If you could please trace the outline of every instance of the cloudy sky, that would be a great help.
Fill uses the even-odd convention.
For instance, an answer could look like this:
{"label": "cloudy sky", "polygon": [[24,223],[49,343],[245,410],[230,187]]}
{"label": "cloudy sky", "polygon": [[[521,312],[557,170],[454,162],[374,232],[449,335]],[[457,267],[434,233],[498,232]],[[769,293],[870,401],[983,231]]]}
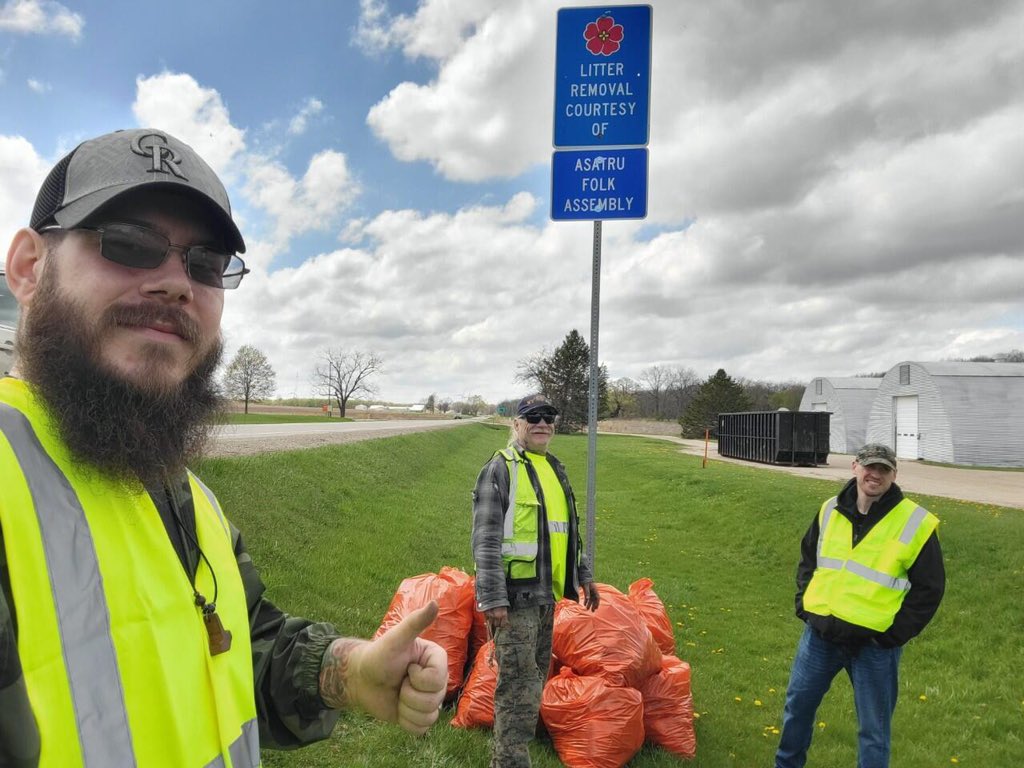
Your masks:
{"label": "cloudy sky", "polygon": [[[116,128],[159,127],[192,144],[223,175],[245,235],[253,273],[228,297],[224,323],[229,355],[245,342],[263,349],[276,370],[279,395],[308,394],[317,353],[325,348],[370,350],[385,358],[379,396],[395,402],[478,395],[492,402],[524,392],[514,375],[522,358],[555,347],[573,327],[589,339],[593,225],[549,219],[557,8],[594,5],[563,0],[183,1],[179,2],[0,0],[0,241],[27,222],[38,186],[52,164],[82,140]],[[633,377],[654,364],[778,381],[886,370],[901,360],[930,361],[1024,348],[1024,0],[835,0],[654,0],[648,215],[642,220],[604,222],[599,356],[613,378]]]}

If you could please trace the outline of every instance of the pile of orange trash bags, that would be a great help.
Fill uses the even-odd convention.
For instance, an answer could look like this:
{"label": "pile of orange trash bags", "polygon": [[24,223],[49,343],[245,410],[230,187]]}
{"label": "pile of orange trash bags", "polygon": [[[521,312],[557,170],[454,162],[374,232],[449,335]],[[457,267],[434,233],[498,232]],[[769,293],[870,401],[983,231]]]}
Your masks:
{"label": "pile of orange trash bags", "polygon": [[[646,740],[684,758],[694,758],[696,749],[689,664],[677,658],[671,623],[650,579],[642,578],[631,584],[627,595],[607,584],[596,584],[601,597],[599,610],[592,613],[574,601],[562,600],[555,607],[552,665],[542,695],[540,717],[562,762],[572,768],[618,768],[626,764],[641,748]],[[434,600],[439,604],[439,617],[422,635],[446,648],[449,665],[447,702],[457,702],[452,726],[493,728],[493,700],[498,670],[482,613],[475,610],[474,578],[461,570],[445,566],[438,574],[425,574],[402,581],[377,633],[381,634],[410,612]]]}

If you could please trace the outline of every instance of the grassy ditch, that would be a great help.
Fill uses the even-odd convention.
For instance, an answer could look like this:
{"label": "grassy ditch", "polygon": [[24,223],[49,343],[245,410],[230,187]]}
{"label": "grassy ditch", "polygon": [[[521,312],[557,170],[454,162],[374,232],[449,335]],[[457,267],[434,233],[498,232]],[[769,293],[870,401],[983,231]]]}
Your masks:
{"label": "grassy ditch", "polygon": [[[682,454],[675,445],[658,440],[611,435],[599,437],[596,567],[598,579],[625,591],[635,578],[650,577],[675,626],[678,656],[692,664],[699,755],[690,763],[648,746],[629,764],[635,768],[688,765],[698,768],[748,768],[772,764],[789,666],[801,626],[792,614],[793,579],[800,539],[822,500],[839,489],[836,483],[713,461],[703,470],[700,457]],[[198,469],[242,532],[275,602],[293,613],[333,621],[347,634],[369,636],[377,627],[401,579],[450,565],[470,571],[470,494],[478,469],[507,436],[507,428],[483,424],[291,453],[205,461]],[[955,765],[985,767],[1024,765],[1024,678],[1020,671],[1022,620],[1019,589],[1024,573],[1024,512],[924,495],[915,498],[940,516],[949,583],[944,604],[926,632],[909,644],[903,657],[900,704],[896,710],[893,765],[906,768]],[[488,763],[489,732],[451,729],[447,710],[431,733],[420,740],[359,715],[345,715],[329,741],[293,753],[263,751],[267,768],[338,766],[480,767]],[[820,724],[810,758],[815,766],[855,765],[856,723],[849,683],[839,677],[819,713]],[[586,436],[556,437],[553,449],[567,465],[579,498],[586,498]],[[533,763],[541,768],[561,765],[549,742],[533,743]]]}

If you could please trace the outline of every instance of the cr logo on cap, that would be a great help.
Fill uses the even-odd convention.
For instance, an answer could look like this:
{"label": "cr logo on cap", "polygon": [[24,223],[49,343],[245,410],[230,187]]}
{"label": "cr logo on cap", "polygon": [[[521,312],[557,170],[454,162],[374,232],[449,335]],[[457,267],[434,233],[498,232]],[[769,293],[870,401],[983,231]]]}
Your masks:
{"label": "cr logo on cap", "polygon": [[135,154],[152,159],[152,166],[147,172],[154,173],[170,173],[183,180],[189,181],[177,167],[182,161],[171,148],[167,146],[167,138],[160,134],[151,133],[138,136],[131,144],[131,149]]}

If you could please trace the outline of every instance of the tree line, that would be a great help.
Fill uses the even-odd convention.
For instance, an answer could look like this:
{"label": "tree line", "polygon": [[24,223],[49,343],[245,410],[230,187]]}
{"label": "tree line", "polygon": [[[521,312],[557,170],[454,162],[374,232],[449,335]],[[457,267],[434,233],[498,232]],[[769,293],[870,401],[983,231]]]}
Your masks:
{"label": "tree line", "polygon": [[[730,377],[723,368],[703,379],[691,368],[675,365],[653,365],[641,371],[637,379],[626,377],[610,380],[604,364],[598,367],[598,418],[647,419],[678,421],[684,437],[703,437],[706,429],[714,431],[719,413],[755,411],[798,410],[806,384],[802,382],[773,382]],[[542,351],[519,361],[516,379],[530,389],[544,393],[561,410],[557,430],[564,433],[577,431],[588,423],[590,375],[588,342],[573,328],[553,351]],[[331,349],[321,352],[312,382],[319,393],[335,404],[342,417],[353,399],[371,397],[377,393],[372,378],[385,370],[382,358],[374,353],[357,350]],[[275,373],[265,355],[252,345],[243,345],[228,365],[222,381],[226,396],[244,403],[246,414],[250,402],[271,398],[275,390]],[[432,393],[424,399],[425,411],[473,416],[494,414],[512,416],[518,401],[513,398],[491,405],[478,395],[451,398]],[[1024,362],[1024,350],[970,358],[969,362]]]}

